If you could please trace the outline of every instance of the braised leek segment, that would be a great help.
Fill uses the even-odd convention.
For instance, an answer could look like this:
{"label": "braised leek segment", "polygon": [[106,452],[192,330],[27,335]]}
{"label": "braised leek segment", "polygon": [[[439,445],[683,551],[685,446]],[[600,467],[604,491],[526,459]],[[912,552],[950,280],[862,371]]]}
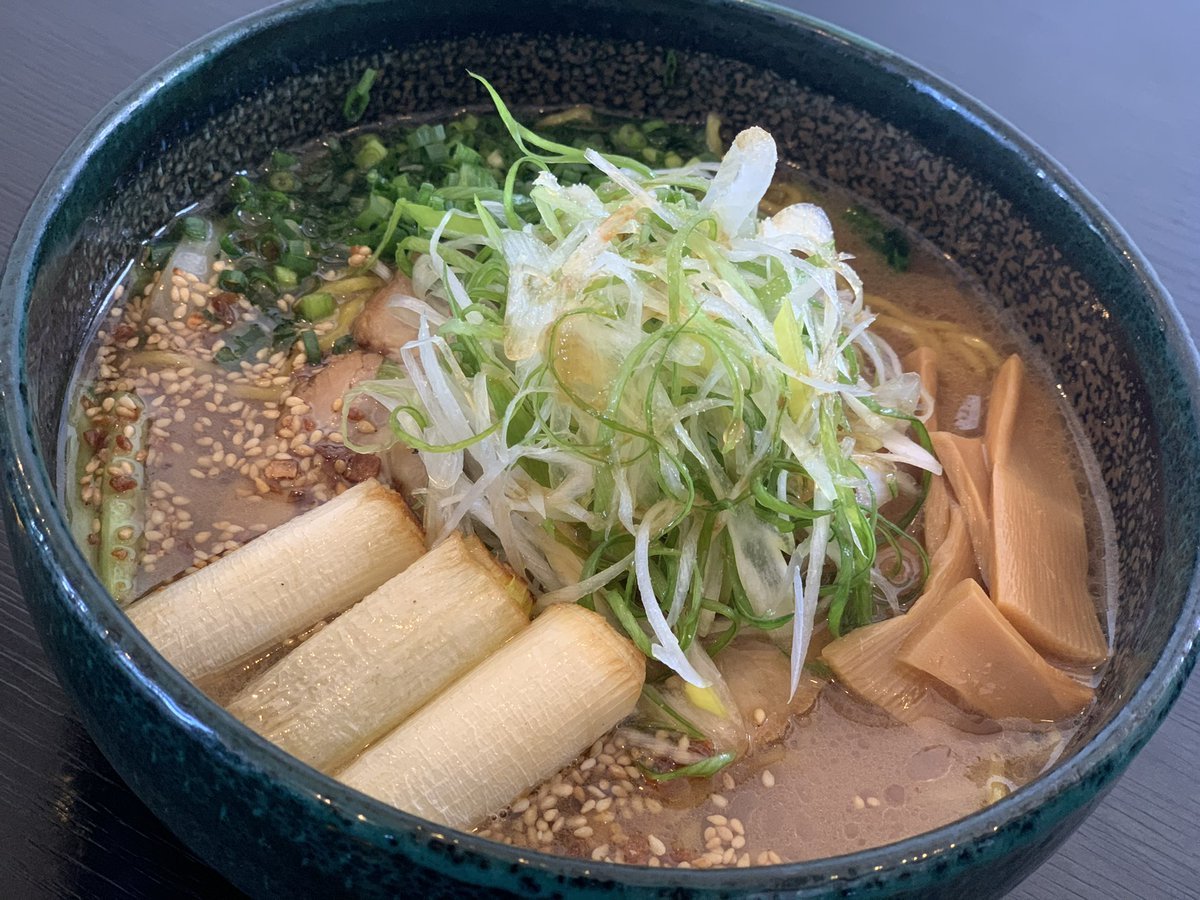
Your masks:
{"label": "braised leek segment", "polygon": [[425,552],[424,536],[401,497],[372,479],[351,488],[338,497],[269,532],[206,567],[134,602],[127,610],[130,619],[168,661],[192,681],[217,672],[341,612],[410,565]]}
{"label": "braised leek segment", "polygon": [[245,687],[226,708],[260,734],[313,767],[332,773],[372,742],[387,733],[453,681],[473,668],[528,623],[531,600],[524,585],[495,560],[477,540],[455,534],[359,602]]}
{"label": "braised leek segment", "polygon": [[469,828],[529,788],[546,779],[632,712],[642,687],[646,661],[628,639],[619,634],[600,617],[576,605],[560,605],[544,613],[501,648],[363,754],[337,776],[349,786],[432,821],[458,829]]}
{"label": "braised leek segment", "polygon": [[[837,248],[826,213],[812,204],[794,203],[761,220],[757,212],[778,165],[775,141],[759,127],[739,133],[720,165],[694,162],[667,170],[546,140],[518,123],[492,91],[501,116],[524,156],[512,167],[500,200],[477,200],[474,217],[456,210],[429,228],[413,270],[417,337],[401,349],[399,370],[355,388],[388,408],[393,438],[418,450],[430,478],[422,515],[434,541],[463,526],[483,532],[514,568],[544,592],[544,604],[580,601],[610,614],[641,648],[697,688],[711,683],[688,658],[693,644],[711,645],[733,628],[781,631],[791,648],[793,692],[816,617],[826,617],[835,633],[866,624],[890,598],[876,560],[881,504],[902,495],[914,512],[923,493],[911,470],[941,471],[933,455],[908,434],[923,395],[919,379],[873,331],[858,277]],[[521,171],[536,170],[527,201],[513,195]],[[580,183],[565,183],[555,175],[564,164],[588,171]]]}

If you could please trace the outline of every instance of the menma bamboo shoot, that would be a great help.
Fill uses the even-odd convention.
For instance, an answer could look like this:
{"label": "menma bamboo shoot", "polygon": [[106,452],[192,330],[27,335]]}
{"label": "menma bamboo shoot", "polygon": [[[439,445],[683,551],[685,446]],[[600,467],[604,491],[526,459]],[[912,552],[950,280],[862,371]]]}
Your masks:
{"label": "menma bamboo shoot", "polygon": [[228,705],[229,711],[263,736],[306,763],[329,773],[341,768],[370,743],[389,732],[453,681],[474,667],[529,623],[530,597],[523,582],[496,561],[477,539],[456,533],[374,591],[245,687]]}
{"label": "menma bamboo shoot", "polygon": [[985,458],[983,441],[979,438],[969,438],[947,432],[932,432],[930,437],[938,459],[942,464],[951,492],[964,511],[977,563],[986,585],[991,584],[992,542],[990,475]]}
{"label": "menma bamboo shoot", "polygon": [[[992,464],[991,477],[993,535],[990,590],[997,607],[1029,642],[1046,654],[1074,663],[1096,664],[1106,659],[1108,649],[1089,588],[1087,534],[1080,493],[1071,468],[1063,454],[1052,450],[1068,440],[1056,420],[1033,406],[1034,393],[1025,385],[1024,367],[1015,355],[1003,364],[995,382],[988,420],[987,441]],[[1018,436],[1016,422],[1022,425]]]}
{"label": "menma bamboo shoot", "polygon": [[453,828],[468,829],[527,789],[549,777],[635,710],[646,672],[644,656],[600,616],[576,605],[556,605],[545,612],[499,650],[408,719],[337,776],[348,785],[409,812]]}
{"label": "menma bamboo shoot", "polygon": [[970,537],[965,514],[960,506],[953,504],[950,510],[947,534],[939,549],[930,555],[928,577],[923,588],[923,593],[942,593],[965,579],[977,577],[978,568]]}
{"label": "menma bamboo shoot", "polygon": [[967,579],[947,593],[948,599],[939,615],[929,619],[911,632],[901,646],[896,660],[931,676],[954,691],[968,706],[994,718],[1018,717],[1034,720],[1055,721],[1076,715],[1092,700],[1092,690],[1047,663],[998,610],[975,581]]}
{"label": "menma bamboo shoot", "polygon": [[952,501],[946,475],[944,474],[932,476],[928,493],[923,509],[924,523],[924,542],[927,553],[931,555],[936,553],[947,536],[950,522],[950,509]]}
{"label": "menma bamboo shoot", "polygon": [[858,628],[826,645],[822,651],[822,657],[843,685],[862,698],[884,709],[900,721],[913,721],[926,711],[926,697],[934,681],[926,674],[897,661],[898,650],[910,636],[941,616],[950,603],[956,602],[955,591],[939,589],[923,593],[905,614]]}
{"label": "menma bamboo shoot", "polygon": [[219,671],[339,613],[405,569],[425,552],[424,538],[413,515],[399,495],[373,480],[362,482],[336,498],[276,528],[199,571],[138,600],[127,609],[129,617],[161,654],[187,677],[194,680]]}
{"label": "menma bamboo shoot", "polygon": [[989,466],[1008,461],[1015,441],[1020,407],[1024,390],[1025,371],[1023,361],[1014,353],[1002,364],[995,377],[988,403],[985,437],[984,438]]}

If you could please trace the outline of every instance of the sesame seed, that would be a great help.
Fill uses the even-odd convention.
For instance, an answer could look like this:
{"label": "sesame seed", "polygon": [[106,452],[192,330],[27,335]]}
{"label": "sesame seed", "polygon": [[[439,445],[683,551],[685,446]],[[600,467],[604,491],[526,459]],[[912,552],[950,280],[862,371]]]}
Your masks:
{"label": "sesame seed", "polygon": [[774,775],[768,768],[762,771],[761,780],[764,787],[768,788],[772,788],[775,786],[776,782]]}

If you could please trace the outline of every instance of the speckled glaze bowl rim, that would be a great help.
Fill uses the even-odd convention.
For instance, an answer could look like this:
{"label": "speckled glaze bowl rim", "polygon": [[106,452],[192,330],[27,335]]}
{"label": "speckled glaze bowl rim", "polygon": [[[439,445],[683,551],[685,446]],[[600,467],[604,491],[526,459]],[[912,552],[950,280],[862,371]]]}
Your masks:
{"label": "speckled glaze bowl rim", "polygon": [[[1092,792],[1073,792],[1089,776],[1102,771],[1101,782],[1119,773],[1155,729],[1195,662],[1200,621],[1200,572],[1194,571],[1183,610],[1158,660],[1115,717],[1062,767],[983,811],[899,842],[846,855],[761,869],[669,870],[601,863],[522,850],[467,834],[445,830],[358,793],[295,760],[235,720],[176,672],[146,641],[112,601],[73,542],[33,437],[23,350],[28,304],[42,254],[44,233],[55,211],[71,200],[72,190],[94,154],[133,111],[151,105],[170,84],[191,78],[198,64],[253,34],[336,9],[339,0],[302,0],[270,8],[236,21],[188,45],[136,81],[93,119],[52,168],[16,235],[0,287],[0,389],[5,463],[17,488],[10,501],[40,562],[56,575],[58,593],[71,601],[67,614],[78,618],[104,650],[178,727],[216,739],[238,764],[277,779],[306,803],[333,803],[348,816],[373,825],[383,834],[420,832],[506,864],[543,869],[570,878],[600,878],[625,887],[740,892],[771,889],[772,881],[850,887],[857,876],[887,876],[908,863],[922,863],[955,848],[980,842],[1035,810],[1062,801],[1068,805],[1063,814],[1087,802]],[[1064,169],[1009,123],[963,92],[893,52],[819,20],[757,0],[713,0],[729,15],[751,12],[770,17],[781,26],[817,34],[854,50],[859,58],[891,70],[978,129],[981,136],[1014,151],[1073,207],[1080,227],[1093,229],[1131,272],[1163,326],[1168,347],[1186,383],[1193,410],[1200,409],[1200,361],[1179,314],[1151,268],[1120,227]]]}

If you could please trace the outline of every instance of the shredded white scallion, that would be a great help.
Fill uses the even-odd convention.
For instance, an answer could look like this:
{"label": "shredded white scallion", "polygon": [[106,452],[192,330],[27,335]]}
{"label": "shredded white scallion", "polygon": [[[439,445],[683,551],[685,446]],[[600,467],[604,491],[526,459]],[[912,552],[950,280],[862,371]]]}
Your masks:
{"label": "shredded white scallion", "polygon": [[[896,353],[873,331],[861,283],[836,245],[830,221],[818,207],[799,202],[763,220],[757,211],[777,172],[776,142],[760,127],[739,133],[723,161],[650,172],[627,160],[539,141],[507,117],[515,139],[542,168],[528,189],[533,218],[521,220],[512,198],[475,203],[481,234],[446,236],[450,210],[429,234],[429,251],[413,264],[414,297],[395,301],[406,316],[418,319],[417,337],[400,352],[401,368],[358,387],[393,411],[394,439],[416,447],[430,477],[422,507],[428,533],[440,537],[461,526],[482,533],[544,591],[541,603],[594,602],[653,656],[697,687],[712,681],[694,665],[707,634],[738,627],[790,634],[792,690],[799,682],[819,609],[829,611],[831,628],[870,620],[876,603],[895,605],[895,591],[875,566],[876,504],[882,486],[916,492],[914,478],[897,476],[899,465],[938,472],[937,460],[909,432],[929,397],[902,369]],[[560,162],[591,165],[595,177],[565,186],[554,173]],[[455,267],[462,258],[474,261],[470,272]]]}

